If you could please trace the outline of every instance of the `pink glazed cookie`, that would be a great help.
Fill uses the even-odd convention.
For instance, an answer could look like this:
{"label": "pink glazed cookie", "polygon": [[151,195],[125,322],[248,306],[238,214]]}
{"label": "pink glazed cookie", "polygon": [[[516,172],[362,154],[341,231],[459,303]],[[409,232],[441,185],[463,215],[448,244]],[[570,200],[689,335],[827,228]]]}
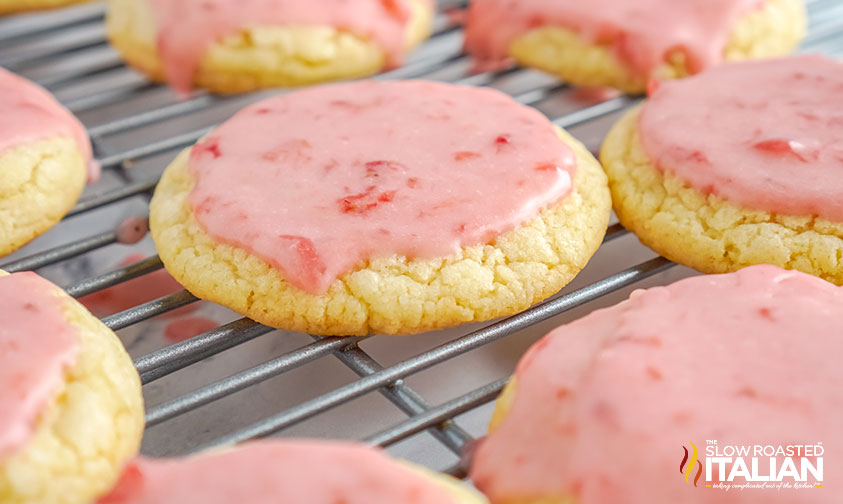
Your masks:
{"label": "pink glazed cookie", "polygon": [[[636,291],[627,301],[556,329],[529,350],[518,366],[515,377],[499,400],[489,435],[477,449],[470,476],[494,504],[725,504],[836,504],[843,492],[843,433],[839,424],[843,409],[843,370],[838,363],[843,347],[843,289],[815,277],[770,266],[755,266],[730,274],[695,277],[668,286]],[[734,447],[750,451],[740,461]]]}
{"label": "pink glazed cookie", "polygon": [[74,504],[90,501],[108,490],[118,477],[123,463],[137,452],[144,423],[140,381],[131,360],[114,333],[53,284],[31,272],[8,274],[0,270],[0,501],[4,504]]}
{"label": "pink glazed cookie", "polygon": [[419,332],[515,313],[557,292],[581,270],[602,240],[608,221],[610,204],[605,177],[595,159],[578,143],[535,110],[519,105],[498,91],[424,82],[362,82],[309,89],[273,98],[244,109],[183,154],[167,169],[151,203],[151,231],[166,269],[190,291],[274,327],[330,335]]}
{"label": "pink glazed cookie", "polygon": [[185,93],[193,87],[204,87],[216,92],[232,93],[270,87],[295,87],[374,74],[384,68],[394,68],[402,63],[407,52],[422,42],[430,33],[435,0],[109,0],[107,19],[108,38],[129,63],[155,80],[165,80],[180,92]]}
{"label": "pink glazed cookie", "polygon": [[6,255],[22,246],[56,224],[73,206],[84,188],[86,177],[95,180],[97,173],[91,160],[91,146],[86,132],[76,118],[56,101],[47,91],[27,80],[0,68],[0,174],[0,256]]}
{"label": "pink glazed cookie", "polygon": [[782,56],[789,53],[800,41],[805,31],[806,15],[802,0],[601,0],[579,1],[537,0],[473,0],[470,5],[466,31],[466,49],[481,62],[495,64],[511,58],[522,64],[544,70],[574,84],[589,86],[609,86],[633,93],[643,92],[649,80],[681,77],[701,71],[723,60],[741,60]]}
{"label": "pink glazed cookie", "polygon": [[725,65],[684,80],[664,83],[653,89],[647,103],[627,114],[611,131],[602,149],[602,161],[608,174],[616,213],[623,225],[637,234],[641,241],[669,259],[708,273],[733,271],[752,264],[772,264],[813,274],[837,284],[843,284],[843,114],[843,64],[820,56],[808,55],[784,59]]}
{"label": "pink glazed cookie", "polygon": [[128,464],[120,481],[112,493],[99,500],[97,504],[179,504],[195,502],[205,504],[276,504],[280,503],[325,504],[485,504],[486,500],[454,479],[392,460],[378,450],[361,445],[336,442],[287,440],[248,443],[235,448],[203,454],[184,459],[157,459],[139,458]]}

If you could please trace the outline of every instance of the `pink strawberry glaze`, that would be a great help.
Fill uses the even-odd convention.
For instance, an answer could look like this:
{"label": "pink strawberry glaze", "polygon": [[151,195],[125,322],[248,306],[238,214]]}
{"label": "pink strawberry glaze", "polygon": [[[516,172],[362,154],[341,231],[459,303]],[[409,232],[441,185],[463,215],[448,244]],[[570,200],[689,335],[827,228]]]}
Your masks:
{"label": "pink strawberry glaze", "polygon": [[[163,60],[167,79],[176,90],[187,93],[192,86],[193,77],[206,51],[213,43],[246,27],[271,25],[330,26],[372,39],[385,50],[389,66],[396,66],[400,64],[406,51],[406,36],[411,13],[411,0],[180,0],[149,0],[153,7],[158,29],[158,48]],[[425,0],[432,7],[434,0]]]}
{"label": "pink strawberry glaze", "polygon": [[[668,286],[633,292],[629,300],[556,329],[529,350],[517,368],[517,390],[512,408],[498,430],[489,435],[476,454],[471,478],[496,503],[513,497],[574,495],[577,504],[642,504],[665,503],[702,504],[830,504],[839,502],[843,473],[831,467],[843,467],[843,433],[839,424],[843,411],[843,373],[838,360],[843,351],[843,289],[814,277],[769,266],[754,266],[733,274],[693,277]],[[686,483],[678,469],[690,441],[703,451],[708,438],[724,444],[825,444],[825,489],[789,490],[754,489],[725,491],[705,488],[703,475],[698,488]]]}
{"label": "pink strawberry glaze", "polygon": [[148,220],[146,217],[132,216],[127,218],[119,224],[116,231],[117,235],[117,240],[119,243],[129,245],[138,243],[145,237],[148,232]]}
{"label": "pink strawberry glaze", "polygon": [[276,504],[280,503],[327,504],[454,504],[454,499],[442,488],[394,462],[377,450],[360,445],[317,441],[264,441],[244,445],[230,450],[210,453],[182,460],[138,458],[129,463],[120,481],[111,494],[101,499],[98,504],[158,504],[200,502],[204,504]]}
{"label": "pink strawberry glaze", "polygon": [[25,446],[34,433],[39,416],[58,392],[63,382],[66,370],[75,363],[80,345],[75,329],[66,319],[61,308],[62,301],[57,295],[55,286],[30,271],[0,277],[0,360],[0,465],[4,459]]}
{"label": "pink strawberry glaze", "polygon": [[326,86],[287,94],[247,107],[193,148],[188,166],[197,182],[189,197],[197,222],[215,239],[245,249],[267,261],[294,285],[312,294],[324,293],[338,277],[371,258],[398,256],[413,258],[447,257],[462,247],[494,241],[499,234],[520,225],[569,193],[576,162],[572,150],[559,138],[547,119],[535,110],[517,104],[497,91],[425,82],[364,82]]}
{"label": "pink strawberry glaze", "polygon": [[659,84],[642,110],[639,121],[640,138],[646,151],[657,167],[683,180],[699,191],[710,193],[749,208],[790,215],[815,215],[843,223],[843,64],[813,54],[775,60],[725,65],[689,79]]}
{"label": "pink strawberry glaze", "polygon": [[39,86],[0,67],[0,143],[0,152],[26,144],[54,137],[66,137],[74,139],[77,143],[80,151],[88,163],[88,181],[95,181],[99,175],[99,167],[92,159],[91,145],[85,129],[77,119],[45,90]]}
{"label": "pink strawberry glaze", "polygon": [[549,26],[562,27],[576,32],[588,42],[609,46],[617,58],[635,74],[648,76],[663,62],[668,54],[678,48],[687,54],[691,72],[697,72],[719,62],[733,27],[742,15],[761,7],[766,0],[615,0],[563,1],[557,0],[471,0],[466,30],[466,49],[479,59],[493,62],[505,60],[511,44],[519,37],[534,29]]}

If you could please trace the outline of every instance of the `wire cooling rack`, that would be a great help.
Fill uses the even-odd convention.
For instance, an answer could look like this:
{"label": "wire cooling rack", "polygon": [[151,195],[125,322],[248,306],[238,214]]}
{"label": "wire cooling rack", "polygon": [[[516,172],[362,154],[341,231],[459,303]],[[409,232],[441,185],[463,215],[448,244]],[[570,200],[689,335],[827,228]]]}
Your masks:
{"label": "wire cooling rack", "polygon": [[[232,317],[214,329],[184,341],[168,344],[159,337],[151,344],[128,345],[143,382],[148,405],[146,452],[156,454],[187,453],[222,444],[275,435],[296,435],[308,421],[316,427],[303,432],[331,437],[350,437],[386,447],[415,439],[404,452],[410,459],[434,439],[453,454],[426,462],[439,466],[444,459],[452,474],[465,474],[459,461],[488,418],[488,407],[468,430],[459,421],[495,399],[521,350],[551,325],[622,298],[626,289],[652,276],[663,284],[673,264],[645,250],[616,223],[608,231],[603,248],[577,282],[552,299],[509,318],[482,326],[476,324],[441,333],[403,338],[373,337],[320,338],[284,333],[243,318]],[[118,268],[103,266],[119,244],[114,224],[127,215],[144,215],[159,174],[179,149],[187,147],[240,107],[280,91],[221,97],[198,92],[180,101],[165,87],[153,84],[126,68],[104,39],[103,5],[94,3],[57,12],[0,19],[0,64],[45,86],[86,123],[105,176],[90,189],[59,226],[20,251],[0,261],[0,268],[10,271],[37,270],[62,283],[73,297],[82,297],[161,270],[163,264],[155,254]],[[589,95],[521,67],[473,74],[470,59],[461,52],[462,31],[443,11],[464,6],[464,1],[442,1],[433,36],[402,68],[381,74],[378,79],[422,78],[502,89],[521,103],[536,107],[595,150],[612,121],[638,97]],[[843,3],[838,0],[808,0],[812,29],[801,50],[839,56],[843,51]],[[127,340],[129,332],[156,317],[199,301],[185,290],[103,317],[103,322]],[[298,371],[312,369],[331,356],[353,373],[350,378],[322,383],[321,371],[290,378]],[[378,351],[387,357],[377,358],[364,349],[370,342],[415,349],[421,340],[431,344],[416,353]],[[497,368],[508,371],[474,388],[484,359],[504,362]],[[428,392],[446,398],[433,405],[408,382],[425,372]],[[368,412],[372,392],[380,392],[394,411],[383,413],[383,404]],[[482,351],[507,338],[518,342],[518,350],[507,347],[497,354]],[[205,412],[233,396],[236,400],[215,416]],[[239,350],[250,357],[225,363],[224,355]],[[291,404],[277,400],[276,394],[295,390]],[[318,424],[318,418],[338,409],[332,420]],[[363,433],[347,431],[348,423],[361,425]],[[287,346],[252,345],[260,340]],[[146,327],[145,332],[161,332],[159,326]],[[363,407],[345,408],[359,401]]]}

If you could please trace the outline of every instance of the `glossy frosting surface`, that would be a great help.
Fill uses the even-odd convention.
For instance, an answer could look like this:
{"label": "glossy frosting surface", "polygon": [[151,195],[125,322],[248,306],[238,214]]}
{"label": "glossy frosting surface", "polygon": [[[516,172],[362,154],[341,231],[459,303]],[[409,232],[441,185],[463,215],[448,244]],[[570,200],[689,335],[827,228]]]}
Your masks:
{"label": "glossy frosting surface", "polygon": [[216,42],[245,28],[256,26],[330,26],[372,39],[384,49],[389,65],[400,65],[406,50],[406,33],[411,14],[410,0],[182,0],[149,0],[153,6],[157,24],[159,52],[163,59],[167,78],[176,89],[184,92],[191,88],[193,76],[207,49]]}
{"label": "glossy frosting surface", "polygon": [[57,296],[55,285],[30,272],[24,272],[0,277],[0,461],[24,446],[35,432],[39,416],[54,398],[63,383],[66,370],[75,363],[80,343],[75,329],[66,319],[62,310],[62,299]]}
{"label": "glossy frosting surface", "polygon": [[247,107],[194,147],[188,163],[196,184],[189,197],[193,212],[201,227],[217,240],[245,249],[270,263],[292,284],[312,294],[324,293],[339,276],[371,258],[402,256],[410,258],[444,258],[464,247],[493,241],[500,233],[513,229],[569,193],[577,163],[572,150],[559,137],[547,119],[537,111],[517,104],[497,91],[423,82],[382,83],[372,81],[326,86],[284,95]]}
{"label": "glossy frosting surface", "polygon": [[80,151],[89,164],[89,179],[96,179],[99,169],[92,163],[91,145],[84,127],[72,114],[55,100],[52,95],[39,86],[0,67],[0,142],[0,152],[26,144],[55,137],[65,137],[73,139],[77,142]]}
{"label": "glossy frosting surface", "polygon": [[775,60],[724,65],[688,79],[660,84],[642,109],[639,121],[640,138],[645,150],[658,168],[679,178],[706,194],[712,193],[729,201],[749,208],[790,215],[815,215],[843,223],[843,64],[815,55],[807,55]]}
{"label": "glossy frosting surface", "polygon": [[[733,274],[693,277],[668,286],[633,292],[629,300],[557,329],[531,348],[518,366],[515,400],[505,421],[479,447],[471,474],[476,484],[497,503],[516,496],[574,496],[576,504],[730,503],[753,504],[831,504],[839,501],[843,472],[831,468],[843,466],[843,430],[839,429],[843,408],[843,370],[838,363],[843,347],[843,289],[809,275],[768,266],[754,266]],[[704,451],[708,439],[721,444],[753,445],[824,444],[824,488],[722,490],[704,487],[686,483],[678,469],[690,441]],[[769,475],[769,459],[759,458],[763,467]]]}
{"label": "glossy frosting surface", "polygon": [[591,43],[610,47],[620,62],[636,75],[648,75],[660,65],[668,54],[677,48],[684,52],[692,72],[697,72],[720,61],[732,30],[741,16],[763,5],[765,0],[601,0],[575,1],[544,0],[473,0],[470,5],[466,35],[466,49],[481,60],[498,61],[506,58],[511,43],[522,35],[534,29],[549,26],[572,30]]}
{"label": "glossy frosting surface", "polygon": [[120,482],[111,494],[100,500],[98,504],[159,504],[200,502],[204,504],[276,504],[280,503],[335,504],[455,504],[446,490],[393,461],[379,451],[359,445],[310,441],[267,441],[243,445],[234,449],[181,460],[172,460],[139,458],[129,463]]}

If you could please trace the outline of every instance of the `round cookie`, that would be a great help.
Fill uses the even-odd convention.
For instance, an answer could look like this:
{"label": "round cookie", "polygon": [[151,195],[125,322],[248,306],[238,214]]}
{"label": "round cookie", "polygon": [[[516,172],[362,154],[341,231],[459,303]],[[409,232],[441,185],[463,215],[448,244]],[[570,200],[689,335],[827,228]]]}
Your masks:
{"label": "round cookie", "polygon": [[[841,473],[829,468],[843,463],[843,438],[836,422],[843,410],[843,375],[836,359],[843,347],[838,329],[843,321],[843,289],[809,275],[765,265],[752,267],[730,274],[694,277],[671,285],[634,292],[629,300],[554,330],[528,351],[497,404],[491,432],[476,450],[470,476],[493,504],[649,504],[655,502],[761,504],[832,504],[839,497],[835,489],[842,485]],[[823,445],[825,470],[816,475],[806,470],[805,488],[794,488],[794,477],[784,477],[791,487],[743,488],[750,471],[726,482],[739,461],[725,462],[725,476],[720,477],[711,442],[726,450],[726,446],[772,446]],[[746,459],[760,476],[771,474],[769,459],[761,455],[756,463]],[[776,467],[784,467],[784,456],[779,456]],[[805,463],[795,456],[796,468]],[[726,491],[719,483],[734,485]],[[819,461],[809,457],[814,468]]]}
{"label": "round cookie", "polygon": [[285,329],[326,335],[401,334],[421,332],[516,313],[560,291],[585,265],[604,237],[611,206],[605,177],[598,163],[581,144],[554,126],[542,115],[493,90],[424,82],[367,82],[327,86],[280,96],[246,108],[179,157],[167,168],[151,202],[150,229],[166,269],[194,295],[217,302],[264,324]]}
{"label": "round cookie", "polygon": [[[843,85],[843,65],[817,56],[802,56],[779,60],[727,65],[688,79],[662,84],[642,107],[631,110],[610,132],[602,149],[602,160],[610,181],[615,211],[621,223],[644,243],[667,258],[709,274],[733,271],[752,264],[772,264],[817,275],[834,283],[843,285],[843,179],[839,169],[843,156],[843,120],[838,112],[843,105],[838,88]],[[764,87],[748,84],[761,81]]]}
{"label": "round cookie", "polygon": [[0,0],[0,15],[59,8],[81,3],[87,2],[92,0]]}
{"label": "round cookie", "polygon": [[0,486],[0,502],[7,504],[73,504],[88,502],[108,491],[118,478],[124,463],[138,451],[144,424],[143,403],[139,378],[129,357],[115,334],[59,288],[30,272],[9,275],[0,271],[0,370]]}
{"label": "round cookie", "polygon": [[247,443],[234,448],[207,453],[183,459],[137,459],[128,465],[120,482],[111,494],[100,500],[98,504],[161,504],[191,502],[201,502],[205,504],[224,504],[237,501],[253,504],[268,504],[281,502],[319,504],[389,504],[402,503],[425,504],[483,504],[487,502],[482,496],[453,478],[392,460],[377,449],[350,443],[318,441],[285,440]]}
{"label": "round cookie", "polygon": [[[33,83],[0,68],[0,134],[0,209],[0,256],[9,254],[55,225],[73,207],[84,187],[91,156],[91,147],[86,133],[81,124],[46,91]],[[89,177],[95,177],[95,173],[89,173]]]}
{"label": "round cookie", "polygon": [[632,94],[644,92],[650,79],[673,79],[696,73],[722,60],[731,61],[782,56],[791,52],[804,36],[807,20],[803,0],[763,0],[763,7],[756,0],[694,0],[690,1],[652,0],[630,2],[623,0],[600,0],[596,2],[555,2],[551,0],[523,0],[516,3],[505,0],[475,0],[471,3],[466,30],[466,49],[480,60],[494,62],[511,58],[521,64],[551,73],[572,84],[587,86],[610,86]]}
{"label": "round cookie", "polygon": [[106,20],[108,36],[112,44],[130,64],[154,80],[167,81],[178,91],[186,92],[195,86],[221,93],[235,93],[270,87],[295,87],[329,81],[350,79],[374,74],[385,68],[400,65],[406,52],[420,44],[430,33],[433,15],[433,0],[401,0],[385,2],[370,0],[338,1],[282,0],[260,1],[214,0],[210,2],[172,2],[168,0],[109,0]]}

